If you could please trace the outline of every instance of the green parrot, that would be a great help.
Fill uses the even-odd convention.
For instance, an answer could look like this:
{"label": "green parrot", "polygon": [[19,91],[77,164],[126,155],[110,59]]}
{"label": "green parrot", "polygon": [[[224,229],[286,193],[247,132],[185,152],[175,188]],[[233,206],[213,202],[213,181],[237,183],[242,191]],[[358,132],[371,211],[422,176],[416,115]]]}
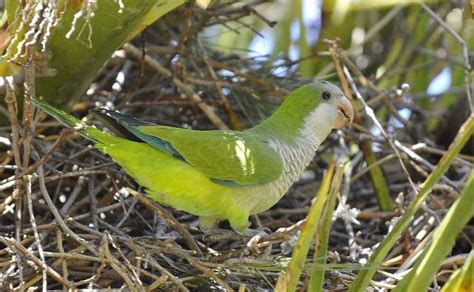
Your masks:
{"label": "green parrot", "polygon": [[107,154],[141,185],[145,187],[149,196],[160,203],[199,216],[201,228],[212,228],[218,221],[227,219],[234,231],[242,235],[250,235],[249,216],[265,211],[277,203],[312,160],[316,150],[333,129],[338,129],[352,122],[354,114],[352,104],[337,86],[325,81],[317,81],[305,85],[292,92],[272,115],[259,124],[245,131],[217,130],[201,131],[151,124],[121,113],[105,109],[95,110],[94,114],[116,135],[106,133],[36,98],[32,100],[34,104],[55,118],[66,126],[75,128],[81,135],[94,142],[96,147]]}

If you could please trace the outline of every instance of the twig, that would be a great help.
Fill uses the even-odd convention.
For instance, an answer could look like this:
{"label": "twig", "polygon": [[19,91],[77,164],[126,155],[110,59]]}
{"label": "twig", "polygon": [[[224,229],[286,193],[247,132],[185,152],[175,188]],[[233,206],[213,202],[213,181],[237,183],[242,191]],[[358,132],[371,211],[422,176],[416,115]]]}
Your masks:
{"label": "twig", "polygon": [[71,136],[75,135],[75,130],[71,128],[72,129],[66,129],[62,131],[57,139],[53,144],[45,155],[40,159],[36,161],[24,172],[20,174],[17,178],[21,178],[22,176],[30,174],[34,172],[38,167],[46,162],[50,159],[52,155],[62,144],[64,142]]}
{"label": "twig", "polygon": [[[183,18],[181,20],[182,25],[183,23],[183,27],[181,33],[179,37],[179,40],[176,51],[180,53],[181,54],[183,54],[185,46],[189,38],[191,33],[194,29],[192,29],[193,22],[192,21],[193,16],[194,12],[194,7],[196,3],[196,0],[190,0],[187,8],[184,12],[183,14]],[[175,57],[175,53],[170,56]]]}
{"label": "twig", "polygon": [[168,276],[172,282],[176,284],[181,291],[185,292],[189,292],[189,289],[188,289],[183,285],[181,280],[172,274],[158,263],[153,257],[146,257],[148,258],[144,258],[143,260],[149,263],[159,271],[163,274]]}
{"label": "twig", "polygon": [[357,173],[352,176],[351,181],[352,183],[361,177],[366,173],[370,171],[370,169],[374,167],[382,164],[392,159],[396,158],[396,155],[392,153],[380,159],[364,168]]}
{"label": "twig", "polygon": [[[111,205],[96,209],[98,213],[107,212],[116,209],[120,208],[122,205],[122,203],[116,203]],[[38,230],[47,230],[55,227],[58,226],[57,222],[53,222],[51,223],[40,225],[38,226]],[[91,213],[87,212],[86,213],[78,215],[73,217],[69,217],[68,220],[80,220],[82,219],[89,218]],[[33,230],[30,228],[26,228],[22,231],[25,233],[31,233]]]}
{"label": "twig", "polygon": [[243,9],[247,11],[251,14],[254,14],[268,25],[268,26],[273,27],[277,24],[277,21],[272,21],[268,19],[263,15],[256,10],[252,5],[248,4],[247,4],[243,6]]}
{"label": "twig", "polygon": [[67,226],[53,202],[50,197],[47,190],[45,183],[43,168],[42,166],[39,166],[38,170],[39,184],[41,192],[46,203],[50,209],[53,215],[57,222],[64,232],[80,244],[85,246],[93,255],[98,256],[100,253],[90,244],[75,233]]}
{"label": "twig", "polygon": [[239,121],[236,113],[233,109],[228,99],[225,95],[221,86],[218,82],[219,80],[216,73],[211,65],[210,65],[208,56],[198,39],[198,42],[201,52],[203,55],[204,61],[212,79],[214,83],[219,96],[224,105],[225,111],[226,109],[231,124],[233,129],[239,131],[243,129]]}
{"label": "twig", "polygon": [[[16,177],[22,166],[19,147],[19,127],[17,117],[17,105],[14,86],[12,77],[6,77],[4,81],[6,85],[6,91],[5,100],[8,109],[12,135],[12,148],[16,167],[15,171]],[[15,188],[11,197],[15,199],[15,237],[18,242],[21,242],[22,203],[22,196],[23,182],[16,178],[14,184]],[[19,289],[23,291],[23,267],[20,253],[17,253],[17,265],[19,273],[19,277],[20,285]]]}
{"label": "twig", "polygon": [[88,191],[90,199],[90,210],[92,221],[93,228],[97,229],[98,231],[98,217],[97,206],[98,202],[97,198],[97,194],[94,187],[94,183],[95,177],[91,175],[91,176],[88,177]]}
{"label": "twig", "polygon": [[27,204],[30,218],[30,223],[34,232],[34,235],[38,251],[43,267],[43,283],[42,281],[43,286],[42,290],[45,291],[47,290],[47,283],[46,268],[47,266],[40,237],[38,232],[35,218],[33,208],[33,204],[31,196],[31,178],[28,174],[28,176],[25,176],[25,184]]}
{"label": "twig", "polygon": [[[5,209],[10,206],[10,204],[17,200],[18,198],[19,192],[15,191],[13,191],[11,195],[5,198],[0,204],[0,214],[3,214]],[[15,181],[13,181],[7,185],[9,187],[13,186],[15,183]],[[0,188],[0,192],[2,189],[3,188]]]}
{"label": "twig", "polygon": [[95,262],[101,262],[101,258],[97,257],[86,255],[71,251],[65,252],[53,252],[45,251],[44,253],[45,257],[52,258],[58,258],[64,261],[64,259],[72,259],[88,261]]}
{"label": "twig", "polygon": [[130,277],[129,277],[127,272],[123,269],[122,265],[118,260],[114,258],[110,252],[109,246],[109,242],[107,238],[107,234],[104,234],[102,246],[102,252],[104,253],[105,257],[105,258],[109,264],[123,279],[127,285],[131,292],[132,291],[138,291],[137,287]]}
{"label": "twig", "polygon": [[[197,105],[204,113],[208,117],[210,121],[220,129],[225,130],[229,128],[216,114],[213,108],[202,101],[201,97],[194,92],[182,81],[172,74],[173,73],[164,67],[157,61],[148,55],[145,55],[145,62],[154,69],[165,76],[171,78],[174,83],[189,97],[193,100],[198,102]],[[137,58],[141,58],[142,52],[137,48],[131,44],[127,42],[123,47],[126,52]]]}
{"label": "twig", "polygon": [[30,97],[35,95],[35,61],[33,57],[33,49],[29,47],[26,50],[29,59],[27,64],[24,68],[25,74],[24,88],[25,86],[23,105],[23,122],[22,122],[24,134],[23,141],[23,168],[25,169],[28,167],[30,158],[30,145],[35,126],[33,118],[34,106],[31,102]]}
{"label": "twig", "polygon": [[106,233],[106,237],[107,239],[117,251],[120,256],[122,259],[123,260],[119,261],[120,263],[124,262],[126,267],[130,268],[129,269],[132,273],[135,278],[135,280],[138,284],[139,286],[143,286],[143,282],[140,279],[139,275],[136,270],[136,267],[131,264],[129,260],[124,254],[117,243],[116,243],[112,237],[109,233]]}
{"label": "twig", "polygon": [[32,254],[22,245],[13,239],[8,238],[0,235],[0,241],[3,242],[7,246],[13,251],[17,251],[19,253],[24,257],[29,260],[27,263],[33,266],[37,266],[38,268],[45,269],[48,274],[53,278],[63,285],[69,288],[73,287],[72,283],[66,280],[54,270],[48,266],[43,266],[42,261]]}
{"label": "twig", "polygon": [[147,207],[152,210],[159,214],[163,219],[165,219],[168,224],[182,235],[185,240],[190,248],[195,251],[199,255],[203,255],[201,250],[192,237],[188,230],[181,225],[169,212],[158,204],[142,194],[133,190],[134,189],[126,188],[129,193],[131,194]]}
{"label": "twig", "polygon": [[398,215],[398,212],[385,212],[371,211],[365,210],[367,211],[361,211],[358,213],[356,218],[359,220],[367,220],[380,219],[391,218]]}
{"label": "twig", "polygon": [[211,59],[208,59],[207,62],[208,63],[213,67],[219,69],[224,69],[233,73],[238,76],[243,77],[257,85],[260,85],[265,87],[269,87],[273,90],[279,93],[284,95],[288,95],[289,91],[263,79],[257,77],[248,73],[244,72],[241,71],[236,68],[227,65]]}
{"label": "twig", "polygon": [[[349,257],[356,261],[358,253],[361,249],[356,240],[354,229],[352,226],[353,223],[358,223],[355,215],[350,211],[350,207],[347,202],[349,196],[350,188],[350,184],[352,172],[354,168],[359,162],[362,158],[362,154],[353,158],[347,165],[344,171],[343,176],[343,181],[344,183],[341,191],[338,195],[339,198],[337,208],[334,213],[338,217],[342,218],[344,222],[345,227],[348,237],[348,241]],[[346,153],[350,153],[349,152],[346,148]],[[345,145],[343,142],[339,144]]]}
{"label": "twig", "polygon": [[[369,168],[370,176],[380,208],[384,211],[392,211],[394,208],[394,204],[391,197],[387,181],[381,169],[378,165],[373,165],[376,161],[376,157],[372,149],[372,144],[367,140],[362,140],[359,144],[364,156],[365,161],[372,167]],[[352,101],[354,99],[352,95],[353,93],[350,89],[347,79],[344,75],[345,73],[344,68],[346,67],[340,62],[342,61],[346,64],[350,65],[356,73],[362,83],[365,84],[374,90],[378,91],[375,87],[358,69],[341,51],[338,47],[336,41],[326,40],[326,42],[329,46],[330,51],[333,59],[337,74],[342,86],[344,94]],[[354,127],[361,124],[361,118],[356,110],[354,118]]]}
{"label": "twig", "polygon": [[352,61],[350,61],[348,57],[344,54],[342,52],[339,47],[337,47],[335,42],[328,41],[331,46],[330,48],[337,54],[338,58],[339,59],[354,73],[359,81],[362,85],[367,87],[377,93],[380,93],[380,90],[368,79],[365,76]]}
{"label": "twig", "polygon": [[[430,171],[432,171],[435,167],[435,166],[409,148],[405,146],[397,140],[394,141],[395,146],[403,152],[411,159],[415,162],[417,162],[421,164],[425,167]],[[442,180],[449,184],[451,186],[455,188],[459,187],[458,186],[455,182],[451,181],[446,175],[442,175]]]}
{"label": "twig", "polygon": [[387,140],[398,159],[403,172],[411,186],[414,194],[418,194],[418,190],[411,177],[404,163],[400,153],[392,140],[388,135],[385,130],[380,123],[374,113],[373,109],[369,107],[360,93],[357,88],[347,68],[348,67],[343,66],[343,70],[346,77],[350,85],[357,98],[362,102],[365,111],[367,115],[371,118],[373,122],[381,132],[385,139]]}
{"label": "twig", "polygon": [[72,191],[67,198],[67,200],[64,204],[59,211],[59,213],[63,216],[67,215],[68,213],[69,208],[75,203],[78,196],[80,194],[85,183],[85,177],[80,175]]}
{"label": "twig", "polygon": [[194,267],[205,274],[211,278],[218,284],[226,291],[230,291],[228,292],[235,291],[229,285],[214,273],[212,271],[197,260],[189,256],[185,256],[186,260]]}
{"label": "twig", "polygon": [[300,230],[302,226],[306,221],[306,219],[303,219],[288,227],[284,227],[280,228],[275,232],[266,236],[262,237],[259,241],[257,245],[258,249],[262,249],[265,247],[272,245],[276,243],[282,242],[289,239],[292,235],[294,235]]}
{"label": "twig", "polygon": [[[62,241],[63,241],[62,232],[58,227],[56,230],[57,241],[56,239],[58,251],[62,254],[65,254],[65,252]],[[67,282],[68,278],[68,269],[67,260],[66,258],[62,258],[61,265],[62,267],[63,277]]]}

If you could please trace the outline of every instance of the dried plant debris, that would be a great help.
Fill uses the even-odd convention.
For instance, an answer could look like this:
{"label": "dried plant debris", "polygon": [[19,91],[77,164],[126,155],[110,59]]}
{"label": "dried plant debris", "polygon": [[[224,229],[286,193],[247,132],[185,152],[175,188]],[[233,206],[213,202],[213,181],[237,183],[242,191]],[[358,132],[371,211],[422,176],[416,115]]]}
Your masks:
{"label": "dried plant debris", "polygon": [[[344,162],[339,187],[337,207],[331,215],[333,219],[324,265],[313,255],[319,253],[311,246],[297,287],[305,291],[316,260],[326,271],[323,288],[330,290],[347,290],[360,271],[372,267],[365,265],[388,233],[396,226],[427,178],[437,167],[449,144],[427,125],[434,114],[421,106],[405,81],[396,87],[384,87],[384,80],[397,70],[389,67],[384,75],[376,77],[358,69],[352,58],[336,40],[326,42],[325,51],[312,57],[326,59],[333,79],[352,96],[359,111],[354,126],[333,133],[320,148],[313,162],[286,196],[273,208],[251,218],[253,228],[265,228],[269,233],[248,245],[249,238],[238,237],[223,221],[219,227],[229,232],[202,233],[195,216],[158,205],[146,197],[144,190],[109,158],[76,134],[41,114],[26,113],[31,119],[16,121],[16,96],[13,85],[7,87],[7,114],[12,122],[10,126],[0,128],[0,283],[2,289],[28,289],[32,287],[44,287],[48,290],[90,288],[127,288],[132,291],[159,290],[205,291],[210,290],[268,291],[274,289],[280,275],[287,269],[299,234],[328,165],[337,157]],[[91,121],[88,110],[102,106],[124,112],[154,123],[197,129],[245,129],[265,118],[288,92],[307,81],[299,76],[294,61],[283,55],[255,58],[215,50],[200,34],[204,28],[236,22],[252,29],[245,17],[252,14],[267,26],[276,25],[255,10],[256,5],[267,1],[254,1],[247,5],[232,5],[223,0],[204,9],[200,6],[185,5],[155,24],[139,37],[117,51],[83,97],[74,105],[73,114]],[[369,283],[374,290],[390,290],[414,264],[421,251],[428,246],[435,230],[461,192],[474,165],[472,149],[468,149],[454,158],[395,245],[386,256]],[[438,291],[454,269],[463,267],[473,246],[474,230],[471,221],[458,236],[451,254],[443,262],[432,288]],[[24,46],[32,42],[47,45],[47,33],[59,16],[53,13],[48,17],[35,18],[34,13],[22,15],[41,29],[29,34]],[[444,31],[440,23],[433,19],[432,28]],[[455,132],[467,118],[467,114],[450,133]],[[409,117],[398,114],[403,108],[411,113]],[[447,61],[432,56],[432,63]],[[424,51],[412,51],[416,57]]]}

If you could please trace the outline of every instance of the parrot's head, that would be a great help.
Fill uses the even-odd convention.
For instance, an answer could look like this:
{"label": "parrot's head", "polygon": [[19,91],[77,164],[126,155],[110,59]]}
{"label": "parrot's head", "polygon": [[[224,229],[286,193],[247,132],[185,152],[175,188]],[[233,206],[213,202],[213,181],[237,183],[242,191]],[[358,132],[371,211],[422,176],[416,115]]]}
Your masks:
{"label": "parrot's head", "polygon": [[272,116],[259,126],[255,128],[262,133],[269,133],[270,136],[275,134],[287,141],[293,141],[298,137],[302,137],[310,139],[314,144],[319,145],[328,136],[332,129],[339,129],[351,123],[354,117],[354,110],[350,101],[343,93],[340,88],[326,81],[315,81],[300,87],[289,94],[282,104]]}
{"label": "parrot's head", "polygon": [[309,127],[329,127],[329,129],[339,129],[351,123],[354,117],[354,110],[351,102],[344,94],[339,87],[326,81],[316,81],[302,86],[291,93],[285,100],[279,109],[280,113],[284,113],[293,119],[300,120]]}

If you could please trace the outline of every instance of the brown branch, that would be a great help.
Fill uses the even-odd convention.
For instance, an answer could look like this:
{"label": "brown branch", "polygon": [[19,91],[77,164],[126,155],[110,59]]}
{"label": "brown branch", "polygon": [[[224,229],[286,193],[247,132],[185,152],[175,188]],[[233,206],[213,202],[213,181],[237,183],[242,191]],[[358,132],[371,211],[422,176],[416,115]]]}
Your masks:
{"label": "brown branch", "polygon": [[181,234],[187,243],[188,247],[195,251],[199,255],[203,255],[201,250],[187,229],[182,226],[169,212],[157,203],[146,196],[129,188],[126,188],[129,193],[131,194],[147,207],[157,213],[173,228]]}
{"label": "brown branch", "polygon": [[[220,129],[225,130],[229,129],[227,125],[216,115],[214,108],[208,105],[202,100],[200,96],[190,89],[185,83],[175,76],[174,77],[173,73],[166,68],[162,66],[159,62],[150,56],[146,55],[144,61],[151,67],[157,71],[161,74],[172,79],[173,83],[179,88],[191,99],[197,102],[197,106],[202,110],[212,123]],[[123,47],[125,51],[136,58],[141,58],[142,52],[137,48],[131,44],[127,42]]]}
{"label": "brown branch", "polygon": [[[19,126],[17,118],[17,104],[14,85],[12,77],[4,78],[6,86],[6,91],[5,100],[8,109],[12,135],[12,148],[16,167],[15,174],[17,175],[22,167],[19,144]],[[18,243],[21,239],[22,211],[22,202],[23,184],[22,180],[15,179],[15,188],[11,197],[15,199],[15,237]],[[19,252],[17,256],[18,271],[19,269],[20,290],[23,290],[23,270],[21,256]]]}
{"label": "brown branch", "polygon": [[50,209],[54,217],[59,225],[63,231],[80,244],[85,246],[94,256],[99,256],[99,251],[93,246],[85,240],[80,237],[75,233],[67,226],[53,202],[50,197],[45,184],[45,180],[44,176],[43,167],[39,165],[38,172],[39,184],[41,192],[46,203]]}
{"label": "brown branch", "polygon": [[218,276],[214,273],[208,268],[199,261],[189,256],[185,256],[186,260],[195,268],[197,269],[211,278],[218,284],[226,291],[235,291],[229,285]]}
{"label": "brown branch", "polygon": [[11,251],[16,251],[21,254],[24,258],[30,260],[26,262],[33,266],[37,267],[41,269],[45,269],[48,274],[53,278],[64,286],[68,288],[73,288],[73,284],[65,279],[54,270],[50,267],[46,265],[43,265],[42,261],[28,251],[24,246],[13,239],[8,238],[0,235],[0,241],[13,250]]}
{"label": "brown branch", "polygon": [[104,234],[103,242],[102,247],[102,252],[104,253],[105,257],[105,258],[109,264],[123,279],[127,285],[131,292],[132,291],[138,291],[138,288],[129,276],[127,272],[124,268],[122,264],[116,259],[113,256],[110,252],[109,245],[109,241],[107,237],[107,234]]}

